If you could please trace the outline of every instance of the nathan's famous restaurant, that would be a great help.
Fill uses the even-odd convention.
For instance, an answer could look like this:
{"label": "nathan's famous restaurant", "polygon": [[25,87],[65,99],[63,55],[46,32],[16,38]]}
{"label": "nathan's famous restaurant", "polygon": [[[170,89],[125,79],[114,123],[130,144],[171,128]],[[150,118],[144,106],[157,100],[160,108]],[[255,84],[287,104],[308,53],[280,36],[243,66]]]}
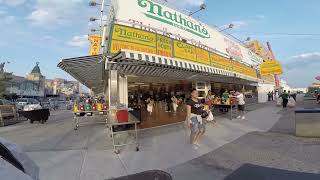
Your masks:
{"label": "nathan's famous restaurant", "polygon": [[[133,109],[130,117],[138,118],[141,122],[140,127],[145,128],[180,122],[185,120],[186,112],[186,104],[182,101],[189,97],[191,88],[196,88],[199,92],[200,98],[204,98],[209,90],[216,96],[220,96],[225,90],[232,91],[236,90],[244,91],[247,103],[259,103],[267,100],[267,92],[276,89],[275,75],[260,76],[259,66],[271,52],[256,41],[246,45],[231,38],[211,27],[180,12],[150,0],[113,0],[111,4],[106,28],[104,33],[106,41],[105,46],[96,48],[101,50],[99,54],[94,55],[97,51],[89,56],[66,59],[61,60],[58,66],[90,89],[97,95],[103,95],[111,107],[115,107],[120,104]],[[156,100],[152,113],[148,113],[145,101],[150,95]],[[176,109],[171,106],[169,102],[173,95],[181,101]]]}

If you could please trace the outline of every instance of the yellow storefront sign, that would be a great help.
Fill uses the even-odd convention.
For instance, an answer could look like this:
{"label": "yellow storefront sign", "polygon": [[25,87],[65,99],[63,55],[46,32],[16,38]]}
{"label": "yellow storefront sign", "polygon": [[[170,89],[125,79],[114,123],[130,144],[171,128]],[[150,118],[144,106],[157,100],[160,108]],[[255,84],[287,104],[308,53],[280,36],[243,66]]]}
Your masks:
{"label": "yellow storefront sign", "polygon": [[209,52],[205,50],[200,48],[196,48],[196,56],[197,62],[203,64],[210,65],[210,57]]}
{"label": "yellow storefront sign", "polygon": [[127,42],[134,43],[141,45],[144,45],[152,47],[156,47],[156,34],[142,30],[119,25],[114,25],[113,31],[112,34],[112,39],[115,40]]}
{"label": "yellow storefront sign", "polygon": [[245,65],[244,71],[245,69],[244,74],[245,75],[253,78],[257,78],[257,73],[256,69],[246,66]]}
{"label": "yellow storefront sign", "polygon": [[111,44],[110,52],[112,53],[116,53],[123,49],[136,51],[148,53],[152,54],[156,54],[156,49],[157,48],[143,45],[141,45],[133,43],[126,42],[113,40]]}
{"label": "yellow storefront sign", "polygon": [[210,53],[210,58],[211,64],[214,68],[215,67],[226,70],[231,71],[232,71],[232,61],[229,59],[222,56],[218,55],[214,53]]}
{"label": "yellow storefront sign", "polygon": [[99,35],[91,35],[90,37],[89,35],[89,40],[91,44],[90,49],[90,54],[91,56],[96,55],[98,55],[100,51],[101,43],[101,36]]}
{"label": "yellow storefront sign", "polygon": [[[215,53],[212,53],[204,49],[196,47],[190,44],[161,35],[155,33],[142,30],[131,27],[120,25],[115,24],[113,27],[110,45],[109,47],[110,53],[114,54],[124,49],[129,50],[148,53],[168,57],[178,58],[184,60],[196,62],[201,64],[210,65],[214,67],[226,70],[231,71],[251,77],[257,78],[257,73],[255,69],[246,65],[222,56]],[[256,46],[259,44],[253,44]]]}
{"label": "yellow storefront sign", "polygon": [[157,54],[161,56],[172,57],[172,39],[161,35],[157,35]]}
{"label": "yellow storefront sign", "polygon": [[178,58],[183,59],[194,61],[196,62],[196,49],[195,47],[191,45],[180,41],[174,40],[174,57]]}
{"label": "yellow storefront sign", "polygon": [[242,64],[238,62],[234,61],[232,63],[234,73],[235,72],[241,74],[243,74],[243,71]]}
{"label": "yellow storefront sign", "polygon": [[270,75],[274,74],[278,75],[283,73],[282,67],[279,61],[267,61],[263,63],[260,66],[260,73],[262,76],[266,75]]}

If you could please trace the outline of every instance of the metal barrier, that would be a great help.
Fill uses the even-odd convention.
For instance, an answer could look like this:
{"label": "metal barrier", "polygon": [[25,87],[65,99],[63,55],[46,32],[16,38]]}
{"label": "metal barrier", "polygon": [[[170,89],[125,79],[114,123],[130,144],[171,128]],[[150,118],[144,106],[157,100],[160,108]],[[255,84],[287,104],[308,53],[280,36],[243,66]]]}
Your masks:
{"label": "metal barrier", "polygon": [[0,127],[13,124],[18,122],[16,107],[13,105],[0,105]]}

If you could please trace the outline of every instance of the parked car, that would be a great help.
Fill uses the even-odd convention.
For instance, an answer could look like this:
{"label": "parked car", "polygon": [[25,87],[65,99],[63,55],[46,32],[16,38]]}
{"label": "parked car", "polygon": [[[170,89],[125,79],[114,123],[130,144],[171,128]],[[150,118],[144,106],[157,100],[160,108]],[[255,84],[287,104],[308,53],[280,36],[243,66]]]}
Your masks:
{"label": "parked car", "polygon": [[10,101],[4,99],[0,99],[0,105],[12,105],[14,104]]}
{"label": "parked car", "polygon": [[16,106],[18,110],[23,110],[26,105],[40,105],[40,102],[38,100],[31,98],[20,98],[16,100]]}

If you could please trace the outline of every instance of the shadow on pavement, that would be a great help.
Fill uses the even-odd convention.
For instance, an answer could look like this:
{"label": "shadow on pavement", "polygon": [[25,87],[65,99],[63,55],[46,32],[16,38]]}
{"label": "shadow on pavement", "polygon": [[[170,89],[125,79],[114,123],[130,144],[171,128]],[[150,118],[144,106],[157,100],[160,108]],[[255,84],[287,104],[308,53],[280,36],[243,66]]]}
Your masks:
{"label": "shadow on pavement", "polygon": [[111,180],[172,180],[172,179],[171,175],[163,171],[155,170],[150,170],[152,171],[147,171],[131,175],[127,176],[125,176],[113,179]]}
{"label": "shadow on pavement", "polygon": [[320,174],[316,174],[299,172],[290,171],[272,168],[269,168],[255,165],[251,164],[245,164],[239,168],[223,180],[319,180],[320,178]]}

